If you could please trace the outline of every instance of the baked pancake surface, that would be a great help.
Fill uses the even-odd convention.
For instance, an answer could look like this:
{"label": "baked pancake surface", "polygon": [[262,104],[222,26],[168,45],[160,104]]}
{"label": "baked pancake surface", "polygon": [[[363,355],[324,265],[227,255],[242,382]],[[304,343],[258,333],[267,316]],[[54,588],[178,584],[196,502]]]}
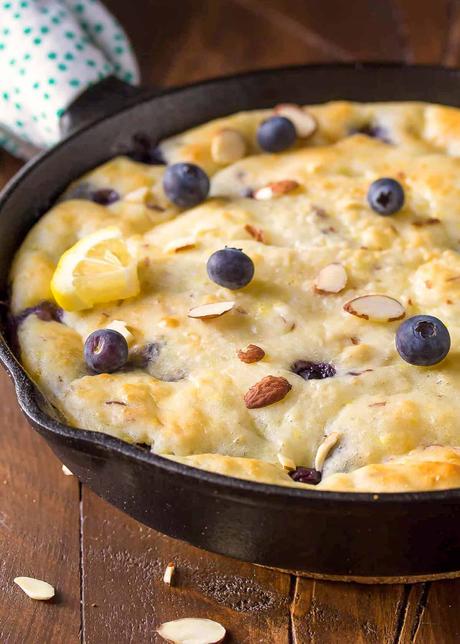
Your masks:
{"label": "baked pancake surface", "polygon": [[[168,164],[187,162],[199,165],[210,176],[210,196],[195,207],[180,208],[167,199],[162,184],[165,167],[119,157],[88,173],[33,227],[18,252],[11,271],[11,311],[16,318],[21,361],[28,372],[71,425],[107,433],[190,465],[241,478],[312,489],[385,492],[440,489],[460,486],[460,365],[460,110],[421,103],[356,104],[337,102],[303,109],[316,122],[317,130],[280,153],[264,153],[256,143],[257,129],[273,110],[240,113],[199,127],[161,143],[160,150]],[[91,234],[114,228],[135,263],[140,287],[136,294],[46,315],[40,308],[43,302],[57,303],[50,284],[63,254]],[[448,327],[452,345],[446,358],[433,366],[415,366],[400,358],[394,338],[402,319],[423,314],[437,317]],[[85,362],[84,343],[91,332],[113,326],[127,337],[130,355],[126,365],[112,373],[94,373]],[[209,256],[225,247],[241,249],[254,263],[254,278],[245,286],[232,291],[210,279],[206,269]],[[381,216],[368,204],[369,185],[382,177],[395,179],[404,189],[404,206],[391,216]],[[355,300],[366,295],[383,296],[385,306],[396,307],[396,314],[373,314],[374,299],[363,314]],[[309,483],[292,476],[301,467],[317,473]],[[216,316],[213,304],[225,312]],[[108,250],[102,261],[111,261]]]}

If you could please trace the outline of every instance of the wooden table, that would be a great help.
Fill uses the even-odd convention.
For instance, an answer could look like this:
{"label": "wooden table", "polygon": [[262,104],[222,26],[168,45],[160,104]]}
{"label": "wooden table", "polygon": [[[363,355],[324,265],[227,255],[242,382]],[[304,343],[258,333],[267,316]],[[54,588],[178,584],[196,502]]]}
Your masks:
{"label": "wooden table", "polygon": [[[460,641],[460,580],[410,585],[376,586],[311,581],[208,554],[154,532],[109,506],[71,477],[63,476],[60,464],[41,439],[27,425],[19,412],[11,383],[3,373],[0,377],[2,420],[0,435],[0,638],[1,644],[72,644],[82,640],[88,644],[114,644],[158,642],[154,629],[163,621],[183,616],[206,616],[222,622],[229,631],[228,642],[256,644],[357,643],[447,643]],[[460,2],[444,0],[291,0],[113,0],[107,2],[128,29],[137,51],[146,81],[160,85],[177,84],[258,67],[333,60],[399,60],[456,65],[460,62]],[[55,601],[44,603],[30,601],[11,581],[18,575],[35,576],[49,581],[59,590]],[[19,167],[20,163],[0,152],[0,178],[3,184]],[[176,586],[170,589],[161,581],[164,568],[173,559],[177,567]]]}

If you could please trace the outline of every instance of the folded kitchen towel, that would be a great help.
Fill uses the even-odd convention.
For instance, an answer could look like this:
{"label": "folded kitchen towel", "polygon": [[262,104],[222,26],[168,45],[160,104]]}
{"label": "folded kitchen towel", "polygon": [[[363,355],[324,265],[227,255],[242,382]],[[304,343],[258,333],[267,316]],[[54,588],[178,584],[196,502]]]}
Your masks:
{"label": "folded kitchen towel", "polygon": [[136,60],[126,34],[111,13],[97,0],[0,0],[0,144],[16,156],[29,158],[41,150],[55,144],[60,138],[59,120],[68,105],[87,88],[108,76],[114,75],[132,84],[139,83],[139,72]]}

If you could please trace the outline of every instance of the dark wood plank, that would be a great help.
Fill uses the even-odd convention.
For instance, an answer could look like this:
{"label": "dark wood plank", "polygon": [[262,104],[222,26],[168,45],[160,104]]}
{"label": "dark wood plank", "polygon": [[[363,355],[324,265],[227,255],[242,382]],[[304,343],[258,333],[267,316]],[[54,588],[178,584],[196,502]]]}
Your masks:
{"label": "dark wood plank", "polygon": [[446,35],[449,29],[449,0],[441,0],[420,2],[420,0],[392,0],[395,18],[400,34],[403,39],[404,59],[409,63],[441,63],[444,55],[446,43]]}
{"label": "dark wood plank", "polygon": [[406,596],[404,585],[374,586],[335,582],[318,581],[298,578],[292,607],[294,644],[338,644],[392,644],[398,635],[401,613],[405,606]]}
{"label": "dark wood plank", "polygon": [[414,634],[414,644],[439,644],[440,642],[448,644],[460,641],[460,580],[446,580],[431,584],[429,591],[425,596],[419,610],[419,618],[417,628]]}
{"label": "dark wood plank", "polygon": [[7,181],[19,170],[23,163],[20,160],[16,159],[6,152],[0,148],[0,188],[2,188]]}
{"label": "dark wood plank", "polygon": [[[63,475],[60,462],[51,453],[41,438],[29,427],[19,411],[12,386],[3,371],[0,375],[0,396],[2,407],[0,438],[0,640],[4,644],[34,644],[40,642],[76,644],[80,639],[79,516],[78,505],[79,499],[78,480]],[[47,602],[32,601],[12,581],[17,576],[30,576],[48,581],[57,589],[55,600]]]}
{"label": "dark wood plank", "polygon": [[[119,0],[109,0],[108,4],[125,26],[133,41],[141,66],[144,82],[159,85],[182,84],[209,77],[234,73],[264,67],[347,59],[347,53],[325,36],[316,34],[289,12],[292,2],[287,2],[285,7],[279,8],[268,3],[251,0],[201,0],[161,0],[140,4],[137,11],[133,12],[130,4]],[[152,25],[147,29],[139,29],[140,22],[144,25]],[[160,29],[155,29],[156,24],[162,25]]]}
{"label": "dark wood plank", "polygon": [[[85,489],[83,495],[83,604],[86,644],[97,644],[115,641],[119,644],[160,641],[154,631],[162,622],[182,617],[207,617],[221,622],[229,631],[228,643],[249,644],[288,644],[290,593],[290,576],[208,553],[161,535],[131,519]],[[176,564],[175,586],[169,587],[162,580],[165,568],[171,560]]]}
{"label": "dark wood plank", "polygon": [[427,599],[431,584],[427,583],[422,583],[414,584],[408,587],[408,598],[405,608],[401,617],[401,627],[399,637],[394,644],[412,644],[418,631],[425,608]]}
{"label": "dark wood plank", "polygon": [[[388,0],[354,0],[348,3],[341,0],[314,1],[293,0],[243,0],[247,4],[268,5],[285,14],[324,41],[331,43],[335,49],[344,52],[342,58],[357,60],[404,60],[404,52],[392,5]],[[421,0],[420,4],[426,4],[426,0]]]}
{"label": "dark wood plank", "polygon": [[457,0],[449,0],[448,9],[448,13],[449,29],[445,39],[445,51],[443,61],[444,64],[448,66],[455,67],[459,65],[460,61],[460,5]]}

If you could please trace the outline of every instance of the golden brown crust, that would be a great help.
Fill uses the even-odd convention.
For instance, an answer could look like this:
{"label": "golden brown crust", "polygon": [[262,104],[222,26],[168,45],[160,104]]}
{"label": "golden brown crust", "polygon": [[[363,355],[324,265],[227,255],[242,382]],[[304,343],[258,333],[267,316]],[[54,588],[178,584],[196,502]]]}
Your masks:
{"label": "golden brown crust", "polygon": [[460,487],[460,449],[437,446],[431,446],[415,450],[406,455],[394,458],[385,463],[371,464],[347,473],[336,473],[324,479],[317,489],[335,491],[376,492],[435,491],[449,488]]}
{"label": "golden brown crust", "polygon": [[[388,491],[449,488],[460,484],[455,446],[460,445],[460,370],[457,350],[460,332],[460,238],[458,222],[460,151],[460,109],[417,103],[359,105],[339,102],[309,108],[319,126],[314,134],[284,154],[258,154],[255,139],[257,126],[271,111],[242,113],[202,126],[161,144],[168,161],[189,160],[201,164],[212,176],[210,200],[183,213],[169,203],[160,187],[164,170],[119,157],[88,174],[83,180],[119,191],[121,199],[107,208],[86,200],[61,201],[31,229],[11,268],[13,313],[51,298],[49,281],[61,254],[81,237],[109,225],[117,225],[138,256],[141,296],[76,313],[64,313],[64,325],[30,316],[19,328],[22,362],[56,406],[60,408],[72,424],[151,445],[153,450],[198,466],[244,478],[297,486],[279,463],[278,454],[300,466],[312,467],[325,434],[340,433],[340,440],[324,461],[323,480],[318,489]],[[430,369],[413,367],[400,360],[393,343],[398,322],[364,320],[343,310],[344,303],[370,292],[397,298],[408,315],[432,313],[446,322],[452,337],[452,351],[443,363]],[[156,357],[146,368],[99,376],[88,375],[82,357],[82,344],[89,333],[119,319],[129,327],[134,349],[153,343]],[[208,280],[205,267],[209,255],[226,244],[243,249],[254,261],[256,277],[247,288],[231,293]],[[392,217],[380,217],[370,210],[365,197],[370,183],[383,175],[399,179],[407,195],[403,211]],[[244,394],[268,375],[289,383],[293,389],[273,405],[247,409]],[[223,128],[234,128],[244,136],[248,155],[227,166],[220,161],[226,154],[212,155],[212,139]],[[336,292],[320,293],[314,288],[319,271],[336,262],[345,268],[346,284]],[[335,365],[336,377],[305,381],[290,368],[298,359]],[[223,316],[205,320],[188,317],[192,307],[231,300],[236,302]],[[264,348],[265,359],[247,365],[236,352],[250,343]],[[290,191],[274,190],[268,200],[243,197],[271,185],[296,187]],[[376,130],[387,142],[365,135]]]}

